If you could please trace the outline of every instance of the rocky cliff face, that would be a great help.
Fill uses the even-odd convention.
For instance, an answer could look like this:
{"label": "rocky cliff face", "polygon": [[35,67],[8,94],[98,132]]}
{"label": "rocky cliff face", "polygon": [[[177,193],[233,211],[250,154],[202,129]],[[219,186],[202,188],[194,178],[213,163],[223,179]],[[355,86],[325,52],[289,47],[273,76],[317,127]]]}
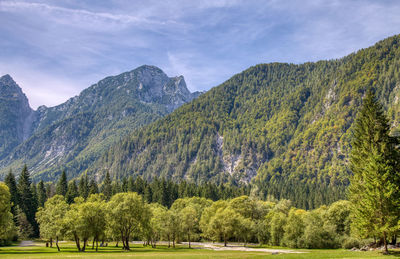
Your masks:
{"label": "rocky cliff face", "polygon": [[[78,174],[90,165],[91,161],[97,158],[113,143],[133,131],[171,112],[183,104],[190,101],[200,93],[190,93],[182,76],[169,78],[160,68],[145,65],[131,71],[115,76],[107,77],[86,89],[78,96],[73,97],[63,104],[53,107],[40,106],[35,112],[30,109],[27,99],[18,86],[10,81],[8,85],[14,86],[14,91],[6,94],[17,100],[18,106],[9,107],[10,113],[14,113],[15,123],[11,125],[1,122],[0,127],[11,134],[17,128],[18,133],[13,144],[6,150],[0,151],[0,173],[4,172],[11,168],[18,170],[26,162],[33,174],[49,180],[61,170],[61,166],[69,170],[69,174]],[[0,110],[1,115],[6,114],[6,104]],[[3,82],[9,82],[9,76],[5,76]],[[79,163],[79,167],[74,166]]]}
{"label": "rocky cliff face", "polygon": [[28,100],[21,89],[9,75],[5,75],[0,78],[0,152],[0,158],[4,157],[4,155],[29,137],[31,133],[31,127],[34,116],[33,110],[29,106]]}

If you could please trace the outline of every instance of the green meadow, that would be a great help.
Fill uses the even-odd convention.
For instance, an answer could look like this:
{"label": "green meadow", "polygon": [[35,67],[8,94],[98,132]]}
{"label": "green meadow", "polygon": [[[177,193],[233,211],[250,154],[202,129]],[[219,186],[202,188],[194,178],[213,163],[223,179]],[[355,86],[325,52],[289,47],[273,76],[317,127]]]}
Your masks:
{"label": "green meadow", "polygon": [[265,252],[249,251],[217,251],[205,249],[199,247],[195,247],[190,250],[187,246],[179,245],[175,248],[169,248],[163,245],[157,246],[157,248],[145,247],[141,245],[132,245],[132,250],[127,252],[122,250],[121,247],[115,247],[113,243],[107,247],[100,247],[98,252],[89,247],[86,252],[78,252],[73,242],[60,242],[61,252],[58,252],[56,247],[45,247],[45,244],[41,242],[34,242],[33,246],[21,247],[17,244],[7,247],[0,247],[0,257],[3,258],[95,258],[163,258],[312,258],[395,258],[400,257],[400,251],[390,251],[390,255],[384,256],[380,251],[358,252],[341,249],[314,249],[310,250],[304,249],[290,249],[279,247],[271,247],[263,246],[262,248],[296,251],[303,253],[287,254],[283,253],[275,254]]}

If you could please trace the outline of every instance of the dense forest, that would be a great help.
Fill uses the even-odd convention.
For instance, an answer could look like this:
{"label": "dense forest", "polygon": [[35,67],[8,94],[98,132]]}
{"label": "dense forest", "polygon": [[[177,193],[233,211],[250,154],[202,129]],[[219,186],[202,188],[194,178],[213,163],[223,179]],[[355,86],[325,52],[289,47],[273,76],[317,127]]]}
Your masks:
{"label": "dense forest", "polygon": [[351,135],[354,119],[367,89],[372,87],[376,89],[376,94],[389,115],[393,133],[397,130],[399,115],[400,36],[395,36],[384,40],[371,47],[337,60],[323,61],[298,65],[277,63],[256,65],[233,77],[221,85],[212,89],[195,100],[181,107],[163,119],[135,132],[118,144],[109,149],[95,165],[87,170],[89,174],[104,175],[108,170],[113,178],[120,179],[131,175],[135,177],[140,176],[148,180],[159,177],[176,180],[184,179],[202,184],[206,182],[238,184],[245,182],[252,182],[253,190],[262,200],[269,196],[284,198],[303,197],[303,200],[296,200],[296,206],[304,208],[314,208],[326,203],[345,198],[345,190],[349,183],[350,170],[348,165]]}
{"label": "dense forest", "polygon": [[0,238],[1,244],[7,244],[13,239],[35,237],[39,236],[49,241],[51,247],[54,240],[60,252],[59,239],[74,240],[78,251],[85,252],[91,240],[93,249],[112,241],[121,242],[123,250],[130,250],[130,241],[135,240],[142,240],[145,245],[156,247],[158,240],[168,241],[169,247],[186,240],[190,249],[192,241],[222,241],[225,246],[231,241],[246,243],[250,242],[297,248],[356,248],[375,240],[369,246],[383,246],[382,250],[385,254],[389,253],[388,242],[396,243],[399,232],[400,210],[400,148],[400,137],[391,135],[389,122],[382,105],[376,98],[373,89],[369,89],[363,99],[363,103],[354,123],[353,135],[351,139],[350,166],[353,174],[350,178],[349,201],[342,200],[311,210],[297,209],[288,199],[274,200],[260,200],[250,189],[248,185],[240,187],[209,184],[198,185],[183,181],[176,183],[171,180],[154,178],[150,183],[140,177],[124,178],[122,182],[112,182],[108,171],[100,187],[93,177],[90,181],[86,174],[80,178],[79,183],[72,179],[69,184],[64,170],[56,185],[49,183],[45,185],[42,180],[36,185],[32,183],[26,166],[22,169],[17,182],[11,170],[6,178],[6,184],[0,183],[0,209],[1,227]]}

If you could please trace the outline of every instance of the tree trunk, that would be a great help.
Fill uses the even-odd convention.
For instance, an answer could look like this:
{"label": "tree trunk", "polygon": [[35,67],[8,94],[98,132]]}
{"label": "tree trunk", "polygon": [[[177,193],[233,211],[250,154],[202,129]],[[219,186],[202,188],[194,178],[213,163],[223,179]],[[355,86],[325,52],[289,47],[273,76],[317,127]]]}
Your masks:
{"label": "tree trunk", "polygon": [[76,244],[77,247],[79,252],[81,251],[80,242],[79,243],[79,238],[74,232],[74,237]]}
{"label": "tree trunk", "polygon": [[190,235],[188,231],[188,238],[189,248],[191,248]]}
{"label": "tree trunk", "polygon": [[87,238],[84,238],[83,242],[84,240],[84,242],[82,250],[82,252],[86,252],[85,251],[87,244]]}
{"label": "tree trunk", "polygon": [[53,240],[54,239],[50,238],[50,246],[52,249],[53,245]]}
{"label": "tree trunk", "polygon": [[96,238],[96,253],[98,250],[98,238]]}
{"label": "tree trunk", "polygon": [[387,241],[387,236],[386,232],[383,232],[384,237],[383,235],[384,249],[384,253],[382,254],[388,254]]}
{"label": "tree trunk", "polygon": [[395,235],[393,235],[391,243],[391,245],[396,245],[397,241],[397,236]]}
{"label": "tree trunk", "polygon": [[118,239],[115,246],[116,247],[118,247],[119,241]]}
{"label": "tree trunk", "polygon": [[92,251],[94,248],[94,246],[96,238],[94,238],[93,240],[92,247]]}
{"label": "tree trunk", "polygon": [[56,245],[59,252],[60,252],[60,249],[58,243],[58,236],[56,236]]}
{"label": "tree trunk", "polygon": [[126,248],[125,241],[125,237],[122,237],[122,245],[123,245],[122,249],[125,250]]}
{"label": "tree trunk", "polygon": [[224,244],[225,248],[227,246],[227,242],[225,234],[224,236]]}
{"label": "tree trunk", "polygon": [[129,243],[129,236],[127,236],[125,241],[126,245],[126,250],[130,251],[128,250],[130,250]]}

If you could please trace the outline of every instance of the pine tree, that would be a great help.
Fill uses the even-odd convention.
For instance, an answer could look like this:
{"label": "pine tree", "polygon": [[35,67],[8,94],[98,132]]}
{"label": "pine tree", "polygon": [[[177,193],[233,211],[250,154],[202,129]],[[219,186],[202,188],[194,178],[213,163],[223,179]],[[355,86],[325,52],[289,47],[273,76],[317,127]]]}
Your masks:
{"label": "pine tree", "polygon": [[102,192],[108,201],[112,196],[112,184],[109,173],[107,170],[106,175],[104,181],[103,180]]}
{"label": "pine tree", "polygon": [[89,186],[89,195],[91,194],[95,194],[99,193],[98,185],[97,184],[95,180],[93,179],[92,179]]}
{"label": "pine tree", "polygon": [[360,111],[355,122],[350,160],[350,167],[353,173],[349,190],[350,198],[354,206],[353,211],[353,226],[364,237],[373,235],[383,238],[386,254],[387,252],[387,237],[395,232],[398,228],[400,200],[399,193],[399,173],[398,169],[399,153],[396,147],[397,140],[389,136],[390,127],[382,107],[375,98],[373,91],[368,91]]}
{"label": "pine tree", "polygon": [[66,172],[64,171],[63,170],[59,180],[57,184],[56,190],[56,194],[60,195],[65,196],[68,190],[68,185],[67,181]]}
{"label": "pine tree", "polygon": [[14,216],[14,219],[17,214],[16,210],[16,206],[18,206],[19,202],[19,195],[17,185],[14,174],[13,174],[11,170],[10,170],[5,179],[5,182],[9,189],[11,197],[10,200],[12,204],[11,209],[11,211]]}
{"label": "pine tree", "polygon": [[26,165],[24,165],[24,167],[22,171],[21,172],[18,183],[18,191],[20,199],[19,200],[19,206],[21,210],[26,216],[27,219],[32,226],[35,234],[39,233],[38,232],[37,224],[35,218],[35,214],[37,209],[35,205],[35,201],[34,197],[32,193],[30,176]]}
{"label": "pine tree", "polygon": [[135,183],[135,182],[132,176],[129,176],[128,181],[128,185],[127,187],[128,191],[132,192],[136,192]]}
{"label": "pine tree", "polygon": [[66,202],[69,204],[73,203],[75,198],[79,196],[78,188],[75,180],[72,180],[68,185],[68,190],[65,196]]}
{"label": "pine tree", "polygon": [[79,189],[79,196],[83,197],[85,200],[88,196],[89,192],[88,178],[86,174],[85,175],[81,177],[79,184],[78,191]]}
{"label": "pine tree", "polygon": [[128,181],[126,177],[125,176],[122,180],[122,192],[127,192],[128,190]]}
{"label": "pine tree", "polygon": [[43,181],[42,180],[38,183],[37,188],[38,205],[38,207],[43,207],[47,199],[45,186]]}

